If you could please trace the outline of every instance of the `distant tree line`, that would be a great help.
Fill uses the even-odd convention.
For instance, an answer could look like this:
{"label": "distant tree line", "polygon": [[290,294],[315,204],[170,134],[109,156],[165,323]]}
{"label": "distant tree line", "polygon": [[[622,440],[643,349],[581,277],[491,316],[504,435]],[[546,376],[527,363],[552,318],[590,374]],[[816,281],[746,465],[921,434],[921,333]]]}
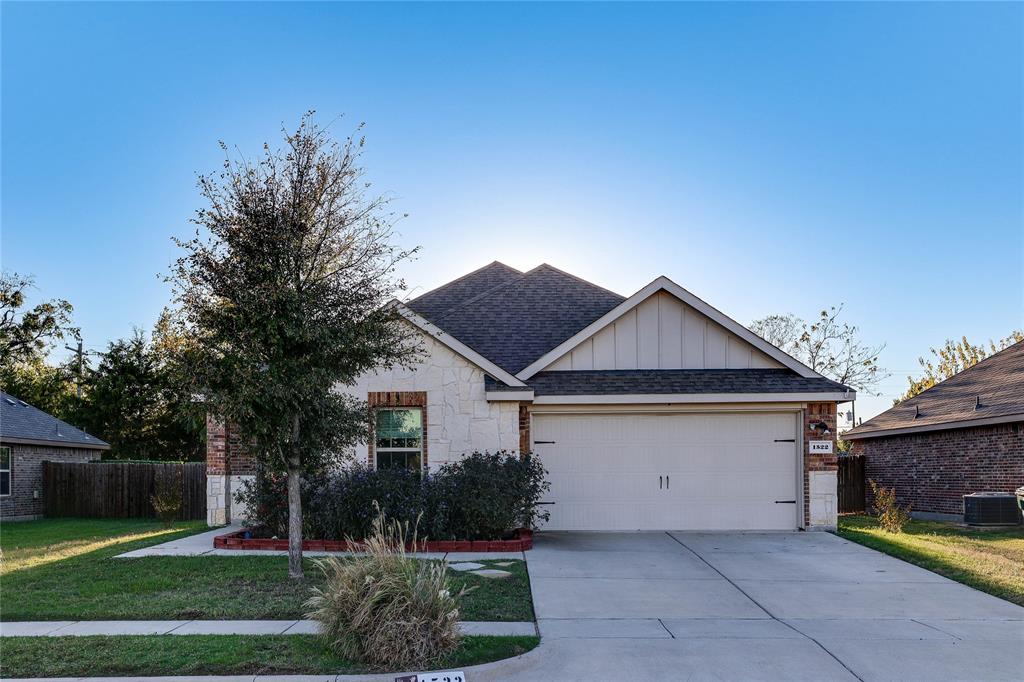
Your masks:
{"label": "distant tree line", "polygon": [[84,353],[81,364],[76,353],[61,362],[53,362],[51,352],[68,341],[78,341],[80,332],[72,323],[73,306],[66,300],[54,299],[29,307],[27,301],[34,280],[11,272],[0,275],[0,386],[4,391],[108,442],[112,447],[105,457],[116,459],[199,460],[204,459],[205,411],[185,388],[187,373],[181,360],[188,342],[171,324],[170,313],[164,310],[150,335],[137,328],[131,337],[110,342],[104,351]]}

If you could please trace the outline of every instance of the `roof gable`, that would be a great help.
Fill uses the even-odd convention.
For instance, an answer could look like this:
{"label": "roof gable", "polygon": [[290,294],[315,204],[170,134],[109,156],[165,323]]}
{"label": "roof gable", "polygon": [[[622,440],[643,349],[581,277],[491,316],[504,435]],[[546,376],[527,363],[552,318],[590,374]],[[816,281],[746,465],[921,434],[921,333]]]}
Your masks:
{"label": "roof gable", "polygon": [[[628,315],[640,315],[643,311],[642,305],[663,290],[684,304],[684,326],[686,310],[690,310],[708,321],[705,325],[712,335],[725,334],[723,338],[713,338],[716,355],[708,366],[705,352],[710,346],[705,342],[702,347],[705,354],[704,367],[729,367],[730,337],[735,351],[735,359],[732,364],[737,368],[757,368],[786,367],[805,377],[821,377],[821,375],[766,341],[666,277],[659,277],[636,293],[534,361],[517,373],[518,378],[525,380],[545,369],[556,369],[552,364],[590,339],[599,344],[598,334],[620,320],[628,320]],[[660,344],[656,349],[636,350],[637,365],[641,364],[639,359],[645,352],[649,357],[657,356],[660,364],[662,350]],[[657,330],[660,321],[651,322]],[[685,352],[685,348],[680,348],[681,358]],[[667,355],[676,352],[673,346]],[[596,344],[592,353],[597,354]],[[651,343],[649,333],[647,343]]]}
{"label": "roof gable", "polygon": [[642,301],[546,366],[543,371],[590,370],[629,370],[730,369],[739,370],[783,368],[782,364],[665,290],[659,289]]}
{"label": "roof gable", "polygon": [[58,445],[105,449],[109,447],[107,443],[5,392],[0,392],[0,441],[12,443],[22,442],[31,443],[45,443]]}
{"label": "roof gable", "polygon": [[993,423],[1024,420],[1024,340],[991,356],[846,432],[844,438],[856,439],[863,437],[882,436],[911,431],[962,428],[981,423]]}
{"label": "roof gable", "polygon": [[[459,341],[508,372],[514,374],[624,301],[624,297],[546,264],[542,265],[472,297],[434,317],[430,321]],[[408,306],[416,311],[415,300]]]}

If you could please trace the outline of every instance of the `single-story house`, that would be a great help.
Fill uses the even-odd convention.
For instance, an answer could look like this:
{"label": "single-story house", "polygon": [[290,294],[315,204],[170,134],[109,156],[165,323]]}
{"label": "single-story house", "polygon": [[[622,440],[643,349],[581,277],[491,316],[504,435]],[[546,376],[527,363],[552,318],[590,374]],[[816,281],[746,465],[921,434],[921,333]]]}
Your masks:
{"label": "single-story house", "polygon": [[[835,405],[855,399],[854,391],[815,372],[666,277],[660,277],[627,298],[546,264],[524,273],[496,261],[405,303],[394,302],[409,325],[421,334],[424,353],[417,366],[370,372],[346,389],[371,405],[371,439],[356,449],[357,459],[371,466],[437,467],[475,450],[531,452],[541,458],[550,478],[548,530],[759,529],[835,528],[836,521]],[[211,419],[208,423],[208,514],[211,525],[232,519],[232,491],[255,470],[231,429]]]}
{"label": "single-story house", "polygon": [[43,515],[44,508],[42,478],[42,461],[73,462],[85,462],[101,459],[101,452],[110,448],[107,443],[5,392],[0,392],[0,516],[4,521],[33,519]]}
{"label": "single-story house", "polygon": [[1024,342],[1018,342],[844,433],[842,438],[851,440],[853,453],[865,456],[865,475],[880,485],[895,488],[899,504],[911,504],[913,511],[920,517],[963,519],[962,495],[978,492],[1012,492],[1024,483]]}

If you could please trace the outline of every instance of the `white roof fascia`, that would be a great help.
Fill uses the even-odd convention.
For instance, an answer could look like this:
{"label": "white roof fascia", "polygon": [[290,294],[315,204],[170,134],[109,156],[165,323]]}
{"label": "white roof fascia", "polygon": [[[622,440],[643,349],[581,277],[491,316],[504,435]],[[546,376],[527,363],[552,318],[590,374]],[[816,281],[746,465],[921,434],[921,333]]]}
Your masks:
{"label": "white roof fascia", "polygon": [[413,311],[396,299],[392,303],[403,317],[411,323],[455,352],[475,364],[493,377],[511,386],[527,387],[525,383],[469,347],[457,339]]}
{"label": "white roof fascia", "polygon": [[746,403],[769,402],[845,402],[849,400],[848,394],[840,392],[828,393],[801,393],[704,393],[676,394],[618,394],[586,395],[547,395],[534,397],[534,404],[558,404],[562,405],[577,404],[658,404],[681,403]]}
{"label": "white roof fascia", "polygon": [[825,378],[780,349],[769,343],[742,325],[664,276],[660,276],[604,315],[553,349],[515,375],[520,379],[527,380],[584,341],[612,323],[623,315],[660,290],[666,291],[764,353],[806,378]]}

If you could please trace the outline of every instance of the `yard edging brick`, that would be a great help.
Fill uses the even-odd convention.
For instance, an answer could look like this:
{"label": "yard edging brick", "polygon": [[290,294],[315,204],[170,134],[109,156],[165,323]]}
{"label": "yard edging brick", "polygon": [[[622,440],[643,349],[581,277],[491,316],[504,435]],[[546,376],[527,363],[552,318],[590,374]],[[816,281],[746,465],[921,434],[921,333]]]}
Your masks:
{"label": "yard edging brick", "polygon": [[[533,531],[529,529],[518,529],[514,539],[502,540],[470,541],[466,540],[456,541],[430,540],[418,542],[415,547],[411,542],[405,547],[409,551],[449,553],[470,552],[523,552],[532,549],[532,541]],[[214,537],[213,545],[215,549],[226,549],[256,551],[266,550],[273,551],[288,551],[288,539],[245,537],[246,534],[252,535],[256,529],[252,528],[244,528],[237,531],[220,535]],[[357,542],[305,539],[302,544],[303,551],[358,552],[363,550],[363,543]]]}

